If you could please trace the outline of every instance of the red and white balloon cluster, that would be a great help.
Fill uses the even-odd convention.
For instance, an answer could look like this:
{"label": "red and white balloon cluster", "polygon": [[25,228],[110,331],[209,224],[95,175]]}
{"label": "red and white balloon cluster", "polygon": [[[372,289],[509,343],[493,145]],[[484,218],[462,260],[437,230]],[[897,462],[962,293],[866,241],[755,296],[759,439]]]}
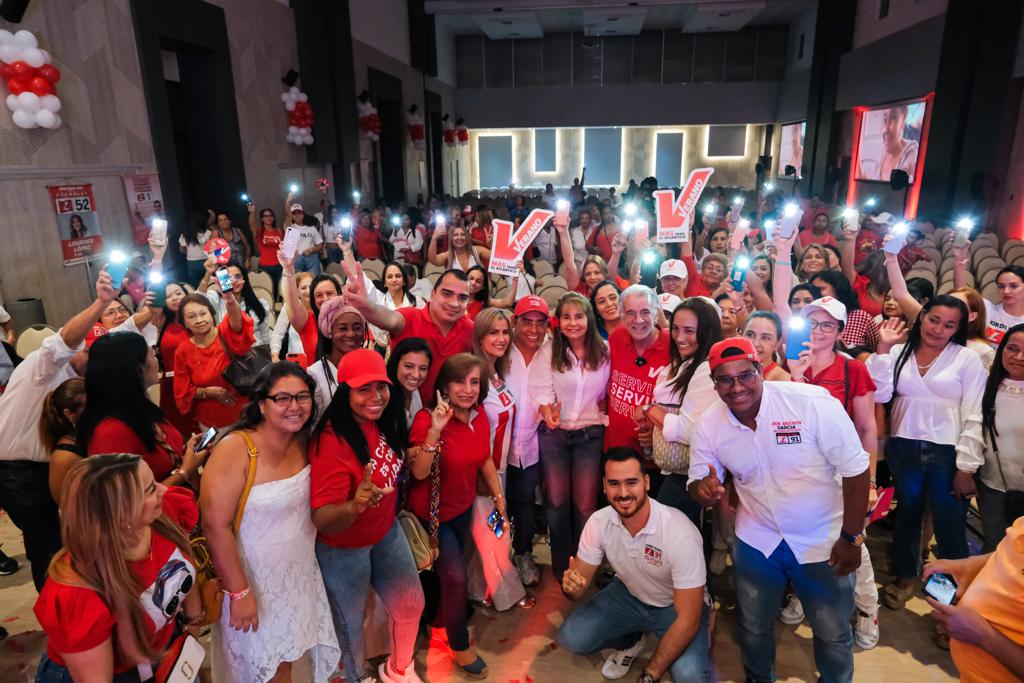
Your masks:
{"label": "red and white balloon cluster", "polygon": [[357,105],[358,117],[358,122],[361,130],[369,140],[378,142],[381,130],[381,121],[377,110],[369,100],[359,100]]}
{"label": "red and white balloon cluster", "polygon": [[451,147],[455,146],[456,142],[456,129],[447,116],[444,119],[442,135],[444,143],[448,146]]}
{"label": "red and white balloon cluster", "polygon": [[291,86],[288,91],[281,94],[281,99],[288,113],[289,128],[286,137],[287,142],[298,145],[311,145],[314,141],[311,130],[314,121],[312,108],[308,101],[308,95],[300,90],[297,86]]}
{"label": "red and white balloon cluster", "polygon": [[56,94],[55,86],[62,74],[52,63],[52,58],[47,51],[39,48],[35,35],[25,29],[13,34],[9,31],[0,29],[0,76],[6,84],[9,94],[6,99],[7,107],[11,110],[13,122],[20,128],[29,129],[39,127],[54,129],[61,125],[61,118],[58,113],[62,105]]}
{"label": "red and white balloon cluster", "polygon": [[414,149],[425,149],[425,127],[423,117],[416,112],[409,115],[407,125],[409,137]]}

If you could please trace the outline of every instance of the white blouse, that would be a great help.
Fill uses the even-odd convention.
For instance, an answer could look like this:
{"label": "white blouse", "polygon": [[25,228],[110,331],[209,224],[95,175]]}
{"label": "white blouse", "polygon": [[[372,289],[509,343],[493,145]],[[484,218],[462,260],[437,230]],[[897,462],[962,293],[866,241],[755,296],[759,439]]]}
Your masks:
{"label": "white blouse", "polygon": [[337,367],[330,361],[329,356],[325,355],[318,360],[309,364],[305,371],[313,378],[315,384],[316,417],[314,424],[318,423],[330,403],[337,388]]}
{"label": "white blouse", "polygon": [[691,361],[687,361],[682,364],[678,373],[669,376],[670,366],[663,368],[657,380],[653,393],[654,402],[664,407],[679,407],[679,414],[666,413],[662,433],[666,441],[683,443],[689,445],[693,434],[697,426],[698,418],[713,404],[719,400],[711,378],[709,365],[706,360],[695,369],[681,402],[679,391],[675,391],[672,386],[675,379],[686,370]]}
{"label": "white blouse", "polygon": [[[389,293],[385,293],[383,299],[382,305],[389,310],[395,311],[401,308],[405,308],[412,307],[421,308],[426,305],[426,301],[418,300],[415,306],[413,302],[407,295],[403,295],[403,299],[401,305],[396,305],[393,299]],[[370,324],[370,330],[376,344],[382,347],[388,346],[390,342],[390,336],[387,331]]]}
{"label": "white blouse", "polygon": [[890,422],[891,436],[956,446],[957,469],[973,473],[984,463],[984,444],[981,426],[982,415],[981,403],[986,377],[981,361],[976,353],[961,345],[950,342],[922,377],[914,353],[909,356],[901,372],[898,387],[893,386],[896,363],[905,344],[895,345],[888,354],[872,354],[865,363],[876,385],[876,403],[886,403],[895,395]]}
{"label": "white blouse", "polygon": [[605,417],[597,403],[605,398],[610,374],[610,362],[607,358],[596,371],[588,369],[570,352],[572,367],[563,372],[555,371],[552,366],[552,343],[543,345],[529,366],[528,386],[530,394],[537,405],[549,405],[561,400],[561,430],[577,430],[585,427],[605,424]]}
{"label": "white blouse", "polygon": [[1024,381],[1004,379],[997,392],[995,402],[995,425],[997,436],[998,457],[986,434],[985,462],[981,468],[981,481],[990,488],[999,491],[1024,491],[1024,422],[1021,418],[1024,413]]}

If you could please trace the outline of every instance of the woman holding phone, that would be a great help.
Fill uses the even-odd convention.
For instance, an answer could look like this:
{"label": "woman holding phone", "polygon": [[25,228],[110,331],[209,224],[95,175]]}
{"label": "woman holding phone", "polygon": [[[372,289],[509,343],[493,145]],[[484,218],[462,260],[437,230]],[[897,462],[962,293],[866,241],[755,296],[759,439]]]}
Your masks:
{"label": "woman holding phone", "polygon": [[[432,410],[421,410],[414,419],[409,438],[413,480],[407,505],[428,530],[436,529],[440,554],[434,565],[441,584],[441,603],[436,625],[445,629],[454,661],[463,673],[472,678],[486,678],[487,665],[471,647],[467,625],[467,577],[463,554],[469,540],[469,530],[478,478],[482,478],[491,494],[495,510],[507,520],[507,510],[496,468],[490,454],[490,429],[486,413],[481,409],[489,391],[489,372],[485,361],[471,354],[461,353],[448,358],[442,366],[435,384],[437,391],[436,404]],[[432,471],[435,461],[439,466],[440,494],[435,518],[430,508]]]}
{"label": "woman holding phone", "polygon": [[[248,273],[236,265],[230,264],[225,269],[228,274],[231,292],[243,311],[255,321],[254,334],[257,345],[269,345],[271,341],[271,329],[269,323],[268,312],[273,310],[271,303],[263,299],[258,298],[249,281]],[[214,289],[210,288],[216,276],[214,272],[221,268],[216,266],[212,258],[207,261],[208,276],[199,286],[198,291],[205,294],[216,312],[217,319],[223,319],[226,313],[226,305],[219,281]]]}

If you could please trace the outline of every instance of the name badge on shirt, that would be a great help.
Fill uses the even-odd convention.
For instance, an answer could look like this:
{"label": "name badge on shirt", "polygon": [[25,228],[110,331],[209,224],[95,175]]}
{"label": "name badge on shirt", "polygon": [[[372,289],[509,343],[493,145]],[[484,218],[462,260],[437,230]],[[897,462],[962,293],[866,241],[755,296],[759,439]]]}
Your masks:
{"label": "name badge on shirt", "polygon": [[790,421],[786,422],[774,422],[772,426],[775,436],[777,445],[783,445],[798,444],[802,443],[801,433],[799,429],[801,425],[801,421]]}
{"label": "name badge on shirt", "polygon": [[661,549],[655,547],[649,544],[646,544],[644,550],[644,560],[648,563],[654,566],[662,566],[663,562]]}

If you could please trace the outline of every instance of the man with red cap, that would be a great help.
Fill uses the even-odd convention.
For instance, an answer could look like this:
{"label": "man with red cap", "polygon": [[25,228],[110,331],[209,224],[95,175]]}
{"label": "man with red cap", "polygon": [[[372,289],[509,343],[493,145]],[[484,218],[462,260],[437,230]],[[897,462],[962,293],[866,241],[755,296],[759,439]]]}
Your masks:
{"label": "man with red cap", "polygon": [[712,507],[727,493],[723,484],[728,473],[738,494],[733,565],[739,615],[741,656],[748,681],[775,681],[774,621],[788,582],[804,605],[813,630],[815,661],[823,681],[848,682],[853,678],[853,635],[850,620],[854,607],[854,572],[860,563],[869,481],[869,458],[845,409],[826,389],[805,383],[763,382],[758,356],[751,340],[731,337],[712,346],[708,359],[712,378],[721,402],[710,407],[703,415],[691,442],[688,491],[699,504]]}
{"label": "man with red cap", "polygon": [[470,295],[467,274],[461,270],[449,269],[437,279],[428,306],[424,308],[405,308],[394,310],[372,302],[360,265],[348,259],[342,263],[348,277],[343,291],[346,302],[362,313],[366,321],[390,333],[392,348],[405,338],[421,338],[429,345],[433,358],[426,378],[419,390],[425,405],[433,401],[435,381],[445,360],[458,353],[472,352],[473,323],[466,315]]}
{"label": "man with red cap", "polygon": [[514,526],[513,546],[514,560],[522,582],[528,586],[535,585],[540,578],[533,553],[533,538],[536,528],[535,492],[541,476],[537,430],[540,421],[539,406],[531,394],[528,384],[529,367],[548,340],[549,320],[549,306],[540,296],[528,295],[519,300],[514,309],[513,344],[509,356],[509,365],[505,379],[506,385],[516,400],[516,419],[506,472],[509,509]]}

